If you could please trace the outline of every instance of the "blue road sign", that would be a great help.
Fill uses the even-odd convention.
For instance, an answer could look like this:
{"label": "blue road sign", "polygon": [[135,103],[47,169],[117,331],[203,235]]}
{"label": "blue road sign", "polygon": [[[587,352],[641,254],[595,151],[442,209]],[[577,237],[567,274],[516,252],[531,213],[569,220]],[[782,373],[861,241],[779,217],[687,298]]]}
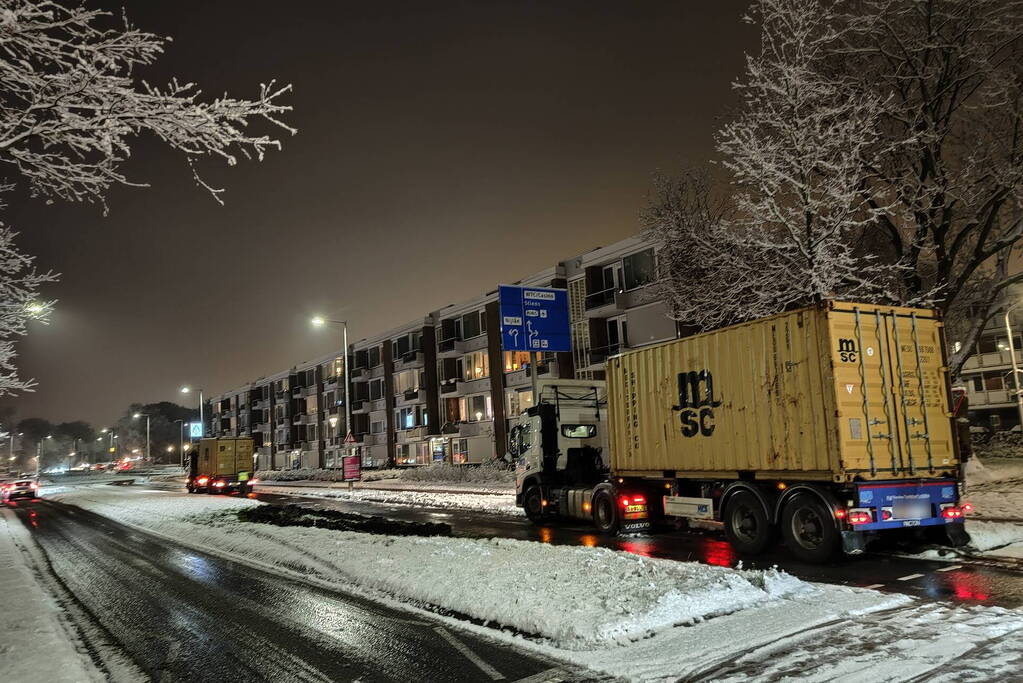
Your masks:
{"label": "blue road sign", "polygon": [[570,322],[567,290],[560,289],[500,285],[499,298],[503,349],[508,351],[565,352],[571,351]]}
{"label": "blue road sign", "polygon": [[190,438],[202,438],[203,436],[202,422],[189,422],[189,430]]}

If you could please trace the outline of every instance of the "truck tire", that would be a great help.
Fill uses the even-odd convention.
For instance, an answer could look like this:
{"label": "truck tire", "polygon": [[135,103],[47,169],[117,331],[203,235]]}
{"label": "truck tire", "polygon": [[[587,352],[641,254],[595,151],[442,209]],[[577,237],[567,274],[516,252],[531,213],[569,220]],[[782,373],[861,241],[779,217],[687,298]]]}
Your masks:
{"label": "truck tire", "polygon": [[834,558],[840,546],[841,536],[833,515],[826,505],[814,495],[798,494],[788,501],[783,509],[781,528],[786,547],[799,559],[811,563],[824,563]]}
{"label": "truck tire", "polygon": [[592,512],[593,522],[596,528],[603,534],[611,536],[617,535],[619,531],[621,522],[620,517],[614,496],[609,492],[605,490],[600,490],[594,497],[592,507]]}
{"label": "truck tire", "polygon": [[775,539],[776,528],[770,523],[766,510],[758,497],[750,491],[739,491],[730,497],[727,501],[723,517],[725,535],[734,549],[741,554],[754,555],[762,553]]}
{"label": "truck tire", "polygon": [[539,486],[533,485],[528,487],[523,495],[523,508],[528,519],[534,523],[539,523],[543,520],[544,514],[543,498],[541,490]]}

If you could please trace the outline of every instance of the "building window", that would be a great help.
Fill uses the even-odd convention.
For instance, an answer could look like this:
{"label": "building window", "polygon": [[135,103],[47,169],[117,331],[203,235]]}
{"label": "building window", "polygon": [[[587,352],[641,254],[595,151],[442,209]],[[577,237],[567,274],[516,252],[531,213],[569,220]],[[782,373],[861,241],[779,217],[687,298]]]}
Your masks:
{"label": "building window", "polygon": [[368,350],[368,359],[369,367],[372,368],[379,366],[381,363],[381,350],[379,346],[374,346]]}
{"label": "building window", "polygon": [[462,339],[470,339],[481,335],[486,332],[485,312],[481,311],[473,311],[473,312],[462,315],[461,322]]}
{"label": "building window", "polygon": [[375,421],[371,422],[370,429],[370,434],[379,434],[384,432],[385,425],[384,421]]}
{"label": "building window", "polygon": [[428,424],[428,411],[422,406],[412,406],[407,408],[403,408],[395,411],[396,425],[396,430],[401,430],[412,429],[419,426],[424,426]]}
{"label": "building window", "polygon": [[530,363],[530,353],[519,351],[505,351],[503,355],[504,357],[504,372],[513,372],[521,369]]}
{"label": "building window", "polygon": [[994,390],[1001,390],[1005,388],[1004,378],[1002,372],[996,371],[983,373],[983,378],[984,388],[989,391]]}
{"label": "building window", "polygon": [[533,405],[533,398],[532,389],[523,391],[507,390],[505,395],[506,401],[506,416],[513,417],[522,414]]}
{"label": "building window", "polygon": [[407,391],[416,391],[420,389],[421,385],[420,379],[422,371],[417,369],[410,369],[393,374],[395,396],[400,395]]}
{"label": "building window", "polygon": [[463,422],[473,422],[493,419],[492,404],[490,393],[468,396],[459,398],[459,419]]}
{"label": "building window", "polygon": [[463,464],[468,462],[469,455],[468,440],[463,438],[458,439],[452,439],[451,444],[452,452],[451,459],[453,464]]}
{"label": "building window", "polygon": [[486,351],[478,351],[464,355],[462,360],[463,362],[464,380],[469,381],[489,377],[489,359]]}
{"label": "building window", "polygon": [[383,378],[372,379],[368,384],[369,386],[369,400],[375,401],[384,398],[384,382]]}
{"label": "building window", "polygon": [[309,415],[317,414],[318,410],[318,404],[317,397],[315,395],[305,398],[305,413]]}
{"label": "building window", "polygon": [[649,284],[655,280],[655,259],[653,249],[648,249],[623,258],[623,275],[625,290],[631,290]]}

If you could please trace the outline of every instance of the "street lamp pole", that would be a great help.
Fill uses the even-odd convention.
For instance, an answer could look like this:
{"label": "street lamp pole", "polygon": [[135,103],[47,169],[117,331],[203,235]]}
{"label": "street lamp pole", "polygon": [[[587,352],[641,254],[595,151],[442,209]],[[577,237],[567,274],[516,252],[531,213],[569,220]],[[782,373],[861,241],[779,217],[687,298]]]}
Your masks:
{"label": "street lamp pole", "polygon": [[1023,430],[1023,389],[1020,388],[1020,379],[1018,366],[1015,353],[1015,347],[1010,319],[1010,315],[1013,309],[1020,305],[1020,301],[1007,307],[1004,318],[1005,326],[1008,339],[1013,375],[1013,386],[1016,397],[1017,407],[1019,415],[1021,432]]}
{"label": "street lamp pole", "polygon": [[[202,438],[205,438],[205,427],[203,405],[203,391],[199,389],[197,390],[198,396],[198,401],[199,415],[201,427],[201,434]],[[181,393],[189,393],[192,389],[187,385],[181,388]]]}
{"label": "street lamp pole", "polygon": [[183,444],[184,440],[184,436],[183,434],[184,428],[185,419],[179,419],[174,421],[179,424],[180,428],[179,435],[179,454],[181,462],[181,465],[183,468],[185,463],[184,458],[185,457]]}
{"label": "street lamp pole", "polygon": [[146,461],[151,463],[150,438],[150,418],[149,414],[136,413],[132,416],[136,419],[140,417],[146,417]]}
{"label": "street lamp pole", "polygon": [[338,325],[342,325],[343,364],[344,378],[343,376],[344,388],[344,394],[346,422],[345,421],[346,436],[352,433],[351,414],[351,405],[349,391],[349,382],[350,378],[349,371],[348,346],[348,330],[347,321],[328,320],[316,315],[312,320],[313,326],[322,326],[327,323]]}

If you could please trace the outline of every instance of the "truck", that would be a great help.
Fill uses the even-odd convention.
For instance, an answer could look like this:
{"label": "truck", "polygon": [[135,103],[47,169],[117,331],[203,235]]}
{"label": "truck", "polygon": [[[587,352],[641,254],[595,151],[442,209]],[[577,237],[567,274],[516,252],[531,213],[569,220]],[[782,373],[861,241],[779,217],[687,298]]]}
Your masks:
{"label": "truck", "polygon": [[737,553],[760,554],[781,538],[797,559],[824,563],[840,553],[861,554],[870,541],[906,528],[950,546],[965,545],[962,467],[954,428],[943,324],[937,311],[849,302],[827,301],[765,318],[621,353],[606,360],[605,381],[548,380],[539,384],[533,407],[509,422],[509,456],[516,461],[516,502],[535,524],[564,519],[591,521],[602,533],[643,532],[663,523],[721,528]]}
{"label": "truck", "polygon": [[251,489],[251,474],[254,468],[254,446],[252,438],[202,438],[191,452],[188,459],[188,476],[186,482],[186,487],[189,493],[224,493],[235,491],[241,494],[248,494]]}

